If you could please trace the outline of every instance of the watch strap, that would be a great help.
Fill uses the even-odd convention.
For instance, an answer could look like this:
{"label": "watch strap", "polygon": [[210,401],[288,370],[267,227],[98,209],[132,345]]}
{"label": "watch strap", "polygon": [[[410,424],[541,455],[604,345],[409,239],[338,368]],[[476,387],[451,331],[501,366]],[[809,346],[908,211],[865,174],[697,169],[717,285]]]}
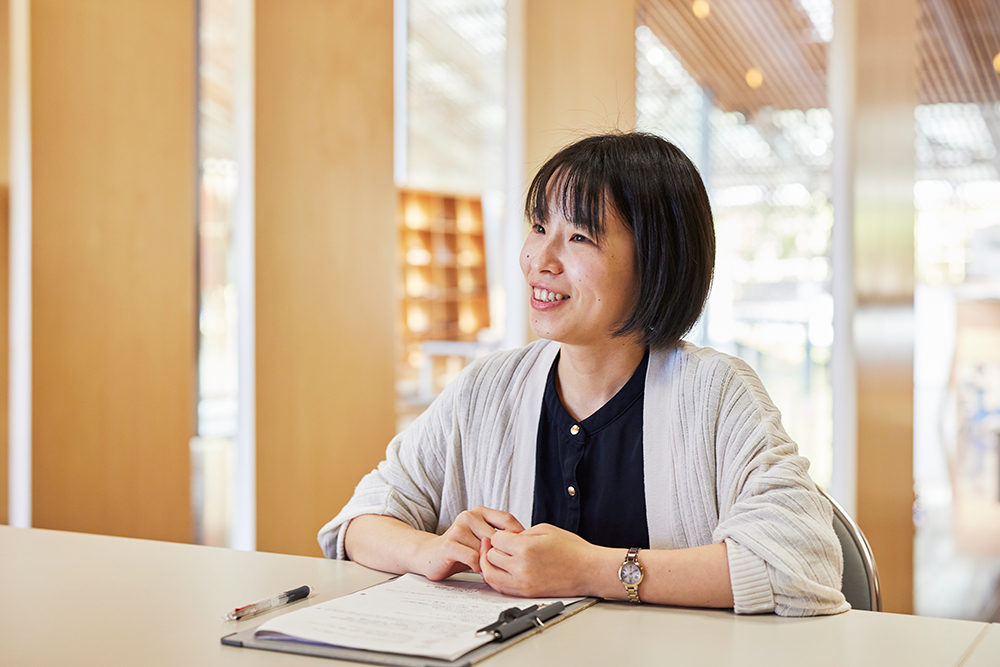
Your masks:
{"label": "watch strap", "polygon": [[635,603],[640,603],[638,588],[644,576],[643,570],[638,561],[638,553],[640,549],[636,546],[628,550],[625,560],[622,565],[622,569],[631,564],[638,568],[640,573],[639,579],[634,583],[628,583],[621,578],[621,574],[619,575],[625,588],[629,601]]}

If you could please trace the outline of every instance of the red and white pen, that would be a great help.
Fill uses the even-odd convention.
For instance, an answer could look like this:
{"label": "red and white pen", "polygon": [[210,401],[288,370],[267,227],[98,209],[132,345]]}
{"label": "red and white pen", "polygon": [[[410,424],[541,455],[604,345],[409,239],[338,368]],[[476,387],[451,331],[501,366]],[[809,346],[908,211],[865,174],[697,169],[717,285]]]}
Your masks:
{"label": "red and white pen", "polygon": [[236,609],[224,615],[223,619],[229,621],[242,619],[258,615],[275,608],[289,604],[308,597],[312,591],[312,586],[305,585],[267,598]]}

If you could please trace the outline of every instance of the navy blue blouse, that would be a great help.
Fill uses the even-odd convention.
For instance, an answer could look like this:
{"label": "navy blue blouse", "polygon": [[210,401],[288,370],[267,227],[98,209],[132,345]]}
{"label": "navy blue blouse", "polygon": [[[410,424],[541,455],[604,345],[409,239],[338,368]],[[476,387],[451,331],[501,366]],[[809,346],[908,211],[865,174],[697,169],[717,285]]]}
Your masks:
{"label": "navy blue blouse", "polygon": [[555,386],[555,378],[559,360],[558,354],[548,375],[538,430],[534,495],[533,524],[548,523],[577,534],[592,544],[616,548],[649,547],[644,488],[642,437],[644,385],[649,356],[648,349],[642,361],[622,389],[594,414],[579,422],[573,419],[562,404]]}

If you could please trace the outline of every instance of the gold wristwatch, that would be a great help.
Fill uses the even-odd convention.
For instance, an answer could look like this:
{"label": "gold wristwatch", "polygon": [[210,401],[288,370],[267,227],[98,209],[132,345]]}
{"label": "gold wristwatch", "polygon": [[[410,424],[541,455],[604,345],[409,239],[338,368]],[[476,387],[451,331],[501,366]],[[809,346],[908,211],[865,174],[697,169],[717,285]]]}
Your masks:
{"label": "gold wristwatch", "polygon": [[644,571],[638,561],[638,557],[639,548],[630,548],[623,563],[619,569],[618,574],[620,580],[624,586],[630,601],[636,603],[640,603],[638,588],[644,577]]}

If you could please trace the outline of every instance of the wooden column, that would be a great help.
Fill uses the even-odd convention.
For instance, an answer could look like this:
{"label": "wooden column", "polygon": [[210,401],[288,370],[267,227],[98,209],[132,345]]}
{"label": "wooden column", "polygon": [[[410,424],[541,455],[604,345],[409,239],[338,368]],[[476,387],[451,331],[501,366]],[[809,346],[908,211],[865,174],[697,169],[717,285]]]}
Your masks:
{"label": "wooden column", "polygon": [[585,136],[615,130],[633,130],[635,123],[635,6],[633,0],[525,0],[525,128],[527,175],[529,181],[544,161],[559,148]]}
{"label": "wooden column", "polygon": [[256,136],[257,546],[261,550],[319,556],[316,533],[349,499],[358,480],[379,462],[395,430],[394,346],[397,270],[393,155],[392,0],[258,0],[256,4]]}
{"label": "wooden column", "polygon": [[916,0],[886,0],[879,2],[841,0],[835,8],[835,48],[831,53],[831,103],[838,132],[847,139],[841,145],[848,154],[836,156],[846,167],[838,176],[841,191],[850,195],[839,199],[838,224],[850,225],[853,236],[853,289],[856,305],[848,326],[852,328],[837,335],[853,335],[856,381],[856,518],[869,539],[878,563],[885,611],[911,613],[913,608],[913,363],[914,219],[915,141],[914,112],[917,102],[916,55]]}
{"label": "wooden column", "polygon": [[[635,100],[635,0],[511,0],[508,4],[509,27],[508,48],[520,49],[508,57],[508,67],[519,67],[524,96],[508,93],[514,108],[509,109],[508,131],[516,135],[524,128],[520,156],[509,147],[510,157],[505,238],[505,246],[512,261],[520,250],[526,228],[522,214],[527,186],[541,165],[560,148],[586,136],[614,131],[634,130],[636,117]],[[509,311],[527,312],[526,291],[520,271],[514,262],[505,278]],[[524,332],[507,337],[515,345],[536,338],[528,328],[527,317],[515,314],[507,323]],[[508,73],[508,86],[519,80],[515,73]]]}
{"label": "wooden column", "polygon": [[36,0],[31,4],[33,239],[33,526],[176,541],[190,541],[189,441],[194,429],[195,344],[195,152],[195,3],[136,0]]}

